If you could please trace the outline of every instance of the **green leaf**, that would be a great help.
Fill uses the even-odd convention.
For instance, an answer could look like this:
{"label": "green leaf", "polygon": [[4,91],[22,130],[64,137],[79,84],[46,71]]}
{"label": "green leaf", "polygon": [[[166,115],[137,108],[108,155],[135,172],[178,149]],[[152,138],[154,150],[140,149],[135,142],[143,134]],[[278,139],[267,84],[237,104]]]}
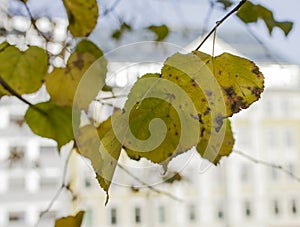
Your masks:
{"label": "green leaf", "polygon": [[112,35],[111,36],[112,38],[116,40],[120,40],[122,37],[124,33],[124,32],[129,31],[133,30],[132,29],[130,25],[124,22],[120,25],[120,28],[113,31]]}
{"label": "green leaf", "polygon": [[214,129],[209,132],[205,132],[206,134],[203,139],[202,138],[196,147],[197,150],[202,157],[208,160],[214,164],[217,165],[222,157],[230,155],[232,151],[234,143],[233,133],[232,133],[230,121],[229,119],[226,119],[224,124],[223,124],[221,129],[217,133]]}
{"label": "green leaf", "polygon": [[98,16],[98,8],[97,1],[95,0],[63,0],[64,6],[65,6],[68,17],[69,23],[69,29],[72,35],[76,37],[87,37],[94,29],[97,23]]}
{"label": "green leaf", "polygon": [[155,33],[156,35],[156,41],[162,41],[168,36],[169,32],[169,28],[165,25],[156,26],[152,25],[153,26],[149,26],[148,29],[149,30]]}
{"label": "green leaf", "polygon": [[161,78],[160,74],[147,74],[136,82],[131,91],[126,102],[123,113],[120,118],[116,120],[116,124],[119,128],[115,131],[122,140],[128,155],[133,159],[137,160],[143,157],[155,163],[159,163],[164,165],[168,163],[171,158],[189,149],[198,142],[199,134],[199,124],[197,112],[187,94],[175,84],[167,80]]}
{"label": "green leaf", "polygon": [[75,125],[72,124],[72,109],[70,108],[61,107],[56,105],[53,102],[49,101],[30,106],[25,115],[25,119],[27,123],[33,132],[39,136],[53,139],[57,142],[59,150],[63,145],[69,142],[74,138],[73,131],[73,127],[75,131],[79,124],[79,115],[78,113],[74,115],[76,119],[74,119]]}
{"label": "green leaf", "polygon": [[46,77],[46,87],[54,103],[64,107],[72,107],[82,109],[87,109],[90,103],[96,96],[101,89],[105,84],[105,78],[107,70],[107,62],[104,57],[101,57],[103,54],[101,50],[94,44],[86,40],[82,40],[77,46],[74,53],[72,53],[65,68],[57,68]]}
{"label": "green leaf", "polygon": [[[179,175],[181,174],[177,172],[173,173],[172,173],[168,175],[164,176],[163,177],[164,182],[167,183],[172,184],[177,181],[182,181],[183,177],[184,176]],[[170,175],[172,176],[169,176]]]}
{"label": "green leaf", "polygon": [[75,215],[77,216],[70,216],[62,218],[56,220],[55,225],[55,227],[80,227],[82,223],[83,217],[85,212],[84,211],[80,211]]}
{"label": "green leaf", "polygon": [[[258,100],[263,89],[264,79],[257,66],[252,62],[246,59],[226,53],[215,57],[197,51],[187,54],[175,54],[166,60],[160,74],[146,74],[135,83],[130,92],[122,114],[116,124],[115,131],[130,157],[137,160],[143,157],[155,163],[166,165],[173,157],[184,152],[197,145],[199,153],[212,162],[217,164],[221,157],[230,153],[233,143],[228,124],[223,124],[224,119],[251,105],[254,101]],[[225,144],[222,143],[225,137]],[[204,145],[209,149],[204,149]]]}
{"label": "green leaf", "polygon": [[224,53],[218,56],[214,57],[209,56],[202,53],[198,51],[194,51],[194,53],[202,59],[202,60],[207,62],[206,65],[210,68],[214,75],[221,88],[224,95],[224,100],[226,105],[227,113],[224,117],[228,117],[238,112],[242,109],[248,108],[251,104],[259,99],[262,92],[264,88],[264,78],[258,67],[251,61],[244,58],[233,55],[228,53]]}
{"label": "green leaf", "polygon": [[284,33],[287,36],[292,29],[293,27],[293,23],[289,21],[281,21],[281,22],[274,19],[273,12],[270,10],[259,4],[255,5],[249,1],[247,1],[240,9],[237,14],[238,17],[245,23],[252,23],[256,22],[260,19],[263,20],[268,29],[269,33],[271,34],[275,26],[281,29]]}
{"label": "green leaf", "polygon": [[226,10],[233,5],[233,2],[230,0],[217,0],[217,4],[218,3],[222,4],[224,9]]}
{"label": "green leaf", "polygon": [[78,43],[76,47],[75,52],[79,54],[82,53],[88,53],[92,54],[95,58],[99,58],[103,56],[103,52],[102,51],[97,45],[90,41],[86,39],[83,39]]}
{"label": "green leaf", "polygon": [[[48,67],[48,57],[45,51],[39,47],[31,46],[24,52],[13,46],[7,46],[7,43],[2,43],[0,49],[3,51],[0,51],[0,75],[5,82],[13,89],[19,94],[32,93],[37,91],[41,86],[47,73]],[[7,91],[0,87],[0,94],[5,94],[10,95]]]}
{"label": "green leaf", "polygon": [[98,128],[96,128],[90,124],[83,127],[79,128],[78,133],[76,137],[76,141],[78,152],[85,157],[91,160],[92,165],[95,171],[97,180],[98,180],[99,184],[107,194],[107,199],[105,204],[107,204],[109,196],[108,192],[121,151],[122,145],[116,137],[112,125],[112,119],[120,115],[120,111],[114,113],[114,115],[101,124]]}

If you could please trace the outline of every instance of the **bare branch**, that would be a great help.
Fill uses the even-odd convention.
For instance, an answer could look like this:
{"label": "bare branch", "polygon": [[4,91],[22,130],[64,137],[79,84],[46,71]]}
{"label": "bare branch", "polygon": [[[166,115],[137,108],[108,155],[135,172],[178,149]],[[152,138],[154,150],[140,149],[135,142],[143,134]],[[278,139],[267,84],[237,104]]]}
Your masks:
{"label": "bare branch", "polygon": [[114,10],[121,1],[122,0],[115,0],[115,1],[110,8],[108,8],[103,12],[102,16],[106,16],[107,15],[113,11],[114,11]]}
{"label": "bare branch", "polygon": [[34,28],[39,34],[41,36],[45,39],[46,42],[50,41],[49,40],[49,38],[47,37],[40,31],[35,23],[35,19],[32,14],[30,9],[25,1],[21,1],[24,5],[29,17],[30,17],[30,19],[31,23]]}
{"label": "bare branch", "polygon": [[70,160],[70,158],[72,154],[73,150],[71,149],[65,161],[62,178],[62,183],[61,185],[49,203],[46,209],[41,212],[40,215],[40,216],[36,224],[35,223],[35,227],[38,227],[38,225],[40,222],[43,216],[48,212],[49,212],[60,195],[62,193],[63,189],[66,189],[71,192],[72,196],[74,196],[73,193],[74,192],[70,189],[69,184],[66,183],[66,179],[67,175],[68,164]]}
{"label": "bare branch", "polygon": [[150,185],[139,178],[132,173],[123,166],[122,165],[118,163],[119,164],[117,164],[120,169],[121,169],[130,176],[134,179],[140,183],[145,186],[152,191],[158,194],[164,195],[172,199],[180,202],[185,202],[180,198],[179,198],[168,192],[164,191],[162,191]]}
{"label": "bare branch", "polygon": [[281,165],[269,162],[262,160],[257,159],[249,155],[237,150],[233,150],[233,152],[253,162],[257,164],[259,164],[276,169],[277,169],[289,175],[293,179],[299,182],[300,182],[300,177],[297,176],[292,172],[285,168]]}
{"label": "bare branch", "polygon": [[216,22],[216,24],[213,28],[207,35],[195,50],[199,50],[200,48],[206,41],[215,31],[220,25],[234,13],[240,9],[240,7],[241,7],[248,1],[246,0],[241,0],[238,5],[234,8],[228,13],[220,20]]}
{"label": "bare branch", "polygon": [[44,115],[47,115],[47,113],[40,109],[35,106],[31,103],[25,99],[6,82],[1,76],[0,74],[0,85],[12,95],[13,95],[19,99],[21,101],[28,105],[32,108],[38,111]]}

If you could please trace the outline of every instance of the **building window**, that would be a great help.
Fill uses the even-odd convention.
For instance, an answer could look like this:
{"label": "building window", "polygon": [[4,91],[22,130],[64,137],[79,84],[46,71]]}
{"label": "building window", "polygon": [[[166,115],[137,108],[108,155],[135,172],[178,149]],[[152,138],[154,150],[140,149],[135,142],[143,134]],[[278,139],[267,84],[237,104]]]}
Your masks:
{"label": "building window", "polygon": [[57,150],[56,146],[48,145],[42,145],[44,146],[40,146],[40,155],[43,156],[50,156],[52,157],[55,152],[56,154]]}
{"label": "building window", "polygon": [[57,211],[55,211],[51,210],[53,211],[49,211],[45,213],[44,212],[43,210],[40,214],[40,215],[43,214],[42,219],[53,220],[55,220],[57,215]]}
{"label": "building window", "polygon": [[271,168],[270,170],[271,178],[273,181],[277,181],[279,178],[279,173],[277,169],[275,168]]}
{"label": "building window", "polygon": [[10,177],[9,180],[9,190],[15,191],[19,191],[20,189],[24,189],[25,187],[25,181],[24,177],[20,177],[22,176],[18,177]]}
{"label": "building window", "polygon": [[220,206],[218,210],[217,216],[219,220],[220,218],[220,220],[224,219],[224,212],[223,207]]}
{"label": "building window", "polygon": [[165,207],[164,206],[160,206],[158,209],[159,215],[159,223],[165,223],[166,222]]}
{"label": "building window", "polygon": [[288,127],[290,128],[286,128],[284,131],[284,143],[285,147],[292,147],[294,144],[294,137],[293,135],[295,134],[292,128]]}
{"label": "building window", "polygon": [[47,189],[56,188],[58,185],[58,179],[54,177],[49,177],[41,176],[40,179],[40,187],[43,189]]}
{"label": "building window", "polygon": [[138,223],[136,224],[141,223],[141,208],[139,207],[135,207],[134,213],[135,215],[135,223]]}
{"label": "building window", "polygon": [[279,208],[279,204],[277,200],[274,200],[273,203],[273,212],[275,215],[279,215],[280,211]]}
{"label": "building window", "polygon": [[23,223],[25,220],[25,212],[21,211],[11,211],[13,212],[9,212],[9,222],[14,223]]}
{"label": "building window", "polygon": [[291,202],[291,211],[293,215],[294,213],[294,215],[298,213],[298,208],[297,201],[293,199]]}
{"label": "building window", "polygon": [[116,225],[117,223],[117,209],[115,208],[111,208],[110,213],[110,217],[111,223],[112,225]]}
{"label": "building window", "polygon": [[189,208],[189,220],[192,222],[196,221],[196,209],[195,205],[190,205]]}
{"label": "building window", "polygon": [[24,120],[24,116],[21,114],[11,114],[9,118],[10,118],[10,124],[15,125],[21,126],[23,125],[25,121]]}
{"label": "building window", "polygon": [[291,164],[288,164],[287,168],[289,173],[288,175],[290,179],[294,180],[294,175],[296,171],[295,169],[295,165],[293,163],[289,163]]}
{"label": "building window", "polygon": [[86,176],[84,179],[85,186],[86,188],[90,188],[92,184],[91,181],[90,177]]}
{"label": "building window", "polygon": [[251,217],[252,215],[252,211],[250,202],[246,201],[248,202],[245,202],[244,207],[245,216],[247,217]]}

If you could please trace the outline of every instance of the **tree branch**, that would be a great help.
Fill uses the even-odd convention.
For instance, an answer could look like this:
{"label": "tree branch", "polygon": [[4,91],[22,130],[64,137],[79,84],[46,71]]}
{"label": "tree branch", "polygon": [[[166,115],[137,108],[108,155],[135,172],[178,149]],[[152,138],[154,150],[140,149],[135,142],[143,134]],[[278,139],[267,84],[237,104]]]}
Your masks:
{"label": "tree branch", "polygon": [[18,99],[27,104],[31,107],[35,106],[34,105],[25,99],[12,88],[8,85],[4,79],[0,76],[0,82],[1,86],[11,94],[17,97]]}
{"label": "tree branch", "polygon": [[145,186],[149,189],[155,192],[155,193],[164,195],[174,200],[181,202],[183,202],[183,200],[182,199],[175,196],[168,192],[159,190],[156,188],[150,185],[139,178],[132,173],[123,166],[122,165],[118,163],[119,164],[117,164],[120,169],[121,169],[134,179],[140,183]]}
{"label": "tree branch", "polygon": [[122,0],[115,0],[115,1],[110,8],[108,8],[105,10],[104,11],[102,17],[106,16],[107,15],[114,10],[121,1]]}
{"label": "tree branch", "polygon": [[39,34],[41,36],[45,39],[46,42],[50,41],[49,40],[49,38],[47,37],[40,31],[35,23],[35,20],[31,12],[31,11],[26,2],[21,0],[21,1],[24,5],[29,17],[30,17],[30,19],[31,23],[34,28]]}
{"label": "tree branch", "polygon": [[41,212],[38,220],[36,224],[35,223],[35,227],[38,227],[38,225],[40,222],[43,216],[48,212],[49,212],[60,195],[62,193],[63,189],[66,189],[71,192],[72,196],[73,194],[73,190],[72,192],[69,186],[66,182],[67,173],[68,165],[73,150],[70,150],[70,151],[65,161],[62,178],[62,182],[61,185],[49,203],[46,209]]}
{"label": "tree branch", "polygon": [[44,115],[47,115],[47,113],[35,106],[31,103],[25,99],[19,94],[11,87],[7,83],[1,76],[0,74],[0,85],[12,95],[13,95],[19,99],[21,101],[28,105],[32,108],[38,111]]}
{"label": "tree branch", "polygon": [[277,169],[285,173],[290,176],[295,180],[299,182],[300,182],[300,177],[297,176],[292,172],[285,168],[281,165],[275,164],[276,163],[271,163],[266,161],[257,159],[249,155],[237,150],[234,150],[232,151],[239,155],[257,164],[259,164],[276,169]]}
{"label": "tree branch", "polygon": [[206,36],[203,40],[195,50],[199,50],[200,48],[207,40],[216,30],[220,25],[234,13],[240,9],[243,5],[244,4],[248,1],[246,0],[241,0],[238,5],[234,8],[228,13],[220,20],[216,22],[216,24],[213,28]]}

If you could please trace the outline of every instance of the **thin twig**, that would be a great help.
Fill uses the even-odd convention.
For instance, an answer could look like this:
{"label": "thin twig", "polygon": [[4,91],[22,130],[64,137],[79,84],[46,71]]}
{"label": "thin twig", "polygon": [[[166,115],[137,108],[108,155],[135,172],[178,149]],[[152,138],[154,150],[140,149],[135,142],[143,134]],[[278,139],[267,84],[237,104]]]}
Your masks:
{"label": "thin twig", "polygon": [[35,106],[34,105],[25,99],[12,88],[8,85],[4,79],[0,76],[0,82],[1,86],[11,94],[17,97],[18,99],[27,104],[31,107]]}
{"label": "thin twig", "polygon": [[240,7],[241,7],[248,1],[246,0],[241,0],[238,5],[234,8],[228,13],[220,20],[216,22],[216,24],[213,28],[206,36],[203,40],[195,50],[199,50],[200,48],[206,41],[214,32],[224,21],[234,13],[240,9]]}
{"label": "thin twig", "polygon": [[119,164],[117,164],[120,169],[121,169],[134,179],[140,183],[145,186],[149,189],[157,193],[157,194],[161,194],[166,196],[174,200],[181,202],[183,202],[184,201],[180,198],[179,198],[168,192],[159,190],[156,188],[150,185],[139,178],[132,173],[123,166],[122,165],[118,163]]}
{"label": "thin twig", "polygon": [[287,174],[292,178],[297,181],[300,182],[300,177],[297,176],[292,172],[285,168],[281,165],[269,162],[262,160],[257,159],[249,155],[237,150],[233,150],[234,153],[238,154],[243,157],[255,163],[255,164],[259,164],[276,169],[277,169]]}
{"label": "thin twig", "polygon": [[35,223],[35,227],[38,227],[38,225],[40,222],[43,216],[48,212],[49,212],[52,207],[62,192],[64,188],[71,192],[72,196],[73,194],[73,193],[70,189],[68,184],[66,184],[66,180],[68,167],[68,164],[70,160],[70,158],[72,154],[73,150],[70,150],[70,151],[66,159],[64,166],[62,178],[62,182],[61,185],[49,203],[46,209],[41,212],[38,220],[36,224]]}
{"label": "thin twig", "polygon": [[122,0],[115,0],[115,1],[111,6],[111,7],[107,9],[103,12],[102,17],[106,16],[107,15],[111,12],[114,11],[114,10],[121,1]]}
{"label": "thin twig", "polygon": [[7,83],[1,76],[0,74],[0,85],[12,95],[14,95],[16,97],[21,101],[28,105],[32,108],[38,111],[44,115],[47,115],[47,113],[35,106],[27,100],[25,99],[9,85]]}
{"label": "thin twig", "polygon": [[280,62],[279,62],[277,58],[276,60],[270,50],[260,38],[254,33],[250,27],[251,26],[246,26],[246,29],[249,34],[254,38],[263,49],[265,53],[267,58],[272,59],[275,63],[280,65],[282,63]]}
{"label": "thin twig", "polygon": [[49,41],[49,38],[47,37],[40,31],[35,23],[35,19],[32,14],[30,9],[25,1],[21,1],[24,5],[29,17],[30,17],[30,19],[31,23],[34,28],[39,34],[40,35],[44,38],[46,42]]}

